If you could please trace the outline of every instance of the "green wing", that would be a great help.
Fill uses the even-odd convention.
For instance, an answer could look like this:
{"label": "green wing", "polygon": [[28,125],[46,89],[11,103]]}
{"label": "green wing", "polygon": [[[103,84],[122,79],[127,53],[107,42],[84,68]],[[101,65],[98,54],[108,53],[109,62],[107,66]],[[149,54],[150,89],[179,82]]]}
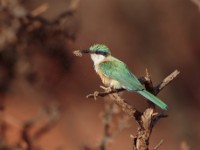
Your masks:
{"label": "green wing", "polygon": [[161,100],[144,89],[144,88],[138,80],[136,76],[132,74],[124,63],[119,60],[115,58],[111,57],[109,61],[106,61],[99,64],[99,68],[100,68],[104,75],[111,79],[117,80],[121,84],[128,90],[131,91],[133,90],[142,95],[149,100],[161,108],[166,110],[167,109],[167,105]]}
{"label": "green wing", "polygon": [[99,64],[99,67],[105,76],[109,77],[111,79],[117,80],[118,82],[124,86],[127,90],[132,91],[130,90],[139,91],[144,89],[144,88],[138,80],[136,76],[131,73],[125,64],[121,61],[117,59],[112,57],[111,60],[103,62]]}

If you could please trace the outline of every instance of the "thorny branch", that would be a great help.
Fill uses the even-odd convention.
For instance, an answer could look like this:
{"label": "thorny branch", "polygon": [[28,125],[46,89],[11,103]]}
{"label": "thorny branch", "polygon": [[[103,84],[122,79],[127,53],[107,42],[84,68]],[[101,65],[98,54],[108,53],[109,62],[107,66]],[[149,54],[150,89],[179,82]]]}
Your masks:
{"label": "thorny branch", "polygon": [[[156,96],[162,89],[163,91],[163,88],[169,84],[178,76],[180,72],[177,70],[174,71],[169,75],[160,83],[157,86],[153,87],[152,86],[150,87],[154,89],[153,90],[155,93]],[[116,89],[118,90],[108,91],[110,92],[104,91],[106,92],[100,92],[96,91],[92,94],[89,94],[85,97],[87,98],[91,98],[104,97],[110,94],[117,93],[124,91],[126,90],[124,89]],[[147,86],[149,86],[149,82],[147,78],[143,77],[142,77],[138,79],[141,83]]]}
{"label": "thorny branch", "polygon": [[[4,112],[5,107],[3,94],[8,90],[11,85],[10,83],[15,77],[19,80],[18,76],[23,78],[27,80],[31,83],[36,83],[35,79],[39,79],[38,72],[33,69],[35,64],[36,64],[33,60],[34,54],[38,53],[49,57],[52,55],[61,63],[62,67],[66,70],[71,63],[70,57],[66,49],[70,49],[70,44],[76,37],[76,35],[78,24],[76,21],[74,16],[79,4],[79,0],[70,0],[69,4],[64,11],[64,12],[59,15],[55,19],[51,21],[41,16],[40,15],[49,9],[48,3],[44,3],[37,8],[32,11],[28,10],[24,0],[0,0],[0,28],[1,32],[0,37],[0,67],[1,71],[0,82],[1,80],[0,87],[0,149],[18,149],[29,150],[34,149],[35,146],[34,141],[38,139],[43,135],[49,131],[55,124],[57,120],[58,116],[58,111],[55,107],[53,108],[45,108],[43,112],[37,116],[23,123],[23,125],[20,124],[20,137],[23,142],[18,143],[14,147],[10,148],[10,144],[6,143],[7,141],[4,135],[8,126],[6,114]],[[36,131],[33,136],[30,132],[43,117],[49,120],[42,124],[43,126]]]}
{"label": "thorny branch", "polygon": [[[87,95],[87,98],[93,98],[95,99],[100,96],[101,97],[109,96],[110,100],[119,106],[126,113],[130,116],[135,118],[135,119],[139,126],[138,125],[138,130],[136,136],[133,137],[133,149],[138,150],[148,150],[149,144],[149,139],[153,128],[156,123],[162,118],[168,117],[167,116],[167,115],[163,113],[159,113],[155,112],[155,105],[151,103],[150,104],[148,108],[143,112],[141,112],[134,108],[126,102],[120,97],[118,93],[122,91],[124,91],[124,89],[120,89],[120,90],[100,92],[96,91],[92,94]],[[153,94],[156,95],[166,86],[170,83],[178,76],[180,72],[176,70],[169,75],[159,84],[155,86],[153,84],[149,73],[147,69],[146,70],[146,75],[138,80],[145,86],[146,90],[147,90]]]}
{"label": "thorny branch", "polygon": [[[52,105],[50,106],[48,106],[41,111],[43,112],[40,113],[35,117],[24,122],[21,133],[22,140],[23,140],[21,144],[20,144],[22,148],[29,150],[31,150],[35,149],[35,147],[34,142],[40,138],[43,135],[47,132],[54,126],[57,121],[59,117],[59,113],[58,106]],[[30,130],[44,118],[44,117],[48,119],[48,121],[47,122],[43,124],[44,125],[37,130],[36,130],[32,136],[30,134]]]}

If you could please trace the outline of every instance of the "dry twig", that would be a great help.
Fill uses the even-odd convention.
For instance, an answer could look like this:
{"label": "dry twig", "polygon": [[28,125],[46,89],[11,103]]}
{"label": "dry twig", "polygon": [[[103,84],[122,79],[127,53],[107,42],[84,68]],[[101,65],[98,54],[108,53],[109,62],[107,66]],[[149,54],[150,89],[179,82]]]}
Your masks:
{"label": "dry twig", "polygon": [[163,139],[161,139],[159,143],[155,146],[153,150],[157,150],[162,144],[163,143]]}
{"label": "dry twig", "polygon": [[[40,113],[35,117],[31,119],[24,122],[21,133],[21,137],[23,141],[21,144],[20,144],[23,149],[31,150],[35,149],[35,145],[34,144],[35,140],[37,140],[43,135],[49,131],[57,122],[59,115],[59,111],[57,106],[53,105],[52,106],[48,106],[42,110],[42,113]],[[48,119],[47,123],[45,123],[42,127],[35,131],[35,132],[31,137],[30,132],[30,131],[37,123],[41,121],[44,117]]]}
{"label": "dry twig", "polygon": [[[155,112],[155,105],[151,103],[150,104],[148,108],[143,112],[141,112],[134,108],[123,100],[118,94],[118,92],[124,91],[124,89],[120,89],[120,90],[100,92],[97,91],[92,94],[87,95],[87,98],[95,98],[95,100],[98,96],[102,97],[109,96],[111,101],[120,106],[122,110],[130,116],[135,118],[135,119],[139,126],[138,125],[138,130],[136,136],[133,137],[133,149],[138,150],[148,150],[149,143],[149,139],[153,128],[156,123],[162,118],[168,117],[167,116],[167,115],[163,113],[159,113]],[[161,83],[156,86],[153,85],[150,75],[147,69],[146,70],[146,75],[143,77],[139,79],[141,83],[145,85],[146,90],[147,90],[153,94],[156,95],[166,86],[178,76],[180,72],[177,69],[164,79]]]}

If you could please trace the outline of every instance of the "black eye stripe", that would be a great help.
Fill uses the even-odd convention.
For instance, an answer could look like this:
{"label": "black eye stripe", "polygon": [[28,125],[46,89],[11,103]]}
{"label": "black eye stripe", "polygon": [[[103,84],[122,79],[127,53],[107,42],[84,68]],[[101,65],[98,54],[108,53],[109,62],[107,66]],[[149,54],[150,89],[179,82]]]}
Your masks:
{"label": "black eye stripe", "polygon": [[109,54],[106,52],[98,51],[93,52],[96,54],[100,54],[106,56]]}
{"label": "black eye stripe", "polygon": [[81,53],[86,53],[95,54],[99,54],[104,56],[108,56],[110,54],[107,52],[100,51],[98,50],[94,51],[88,50],[81,50]]}

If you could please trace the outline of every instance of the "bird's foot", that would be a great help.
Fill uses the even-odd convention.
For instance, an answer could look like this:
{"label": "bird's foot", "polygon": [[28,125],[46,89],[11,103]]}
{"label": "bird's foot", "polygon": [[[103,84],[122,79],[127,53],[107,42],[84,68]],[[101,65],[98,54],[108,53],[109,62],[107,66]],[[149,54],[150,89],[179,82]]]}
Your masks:
{"label": "bird's foot", "polygon": [[99,94],[98,90],[97,92],[96,90],[94,93],[94,100],[97,100],[97,98]]}
{"label": "bird's foot", "polygon": [[96,100],[97,100],[98,95],[99,97],[99,93],[100,92],[96,91],[92,94],[90,94],[85,97],[88,98],[93,97],[95,101]]}
{"label": "bird's foot", "polygon": [[108,87],[100,86],[100,88],[104,89],[106,93],[111,93],[109,92],[113,91],[111,87]]}

